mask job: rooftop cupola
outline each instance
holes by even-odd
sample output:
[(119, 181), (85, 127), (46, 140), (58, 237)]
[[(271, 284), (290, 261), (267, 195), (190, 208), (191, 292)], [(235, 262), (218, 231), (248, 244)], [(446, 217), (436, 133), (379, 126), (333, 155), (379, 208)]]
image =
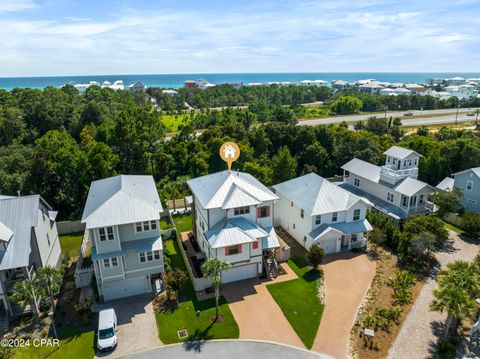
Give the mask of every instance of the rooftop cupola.
[(395, 184), (406, 177), (418, 178), (418, 166), (421, 155), (415, 151), (396, 146), (393, 146), (383, 153), (386, 155), (385, 164), (381, 167), (380, 176), (380, 180), (391, 184)]

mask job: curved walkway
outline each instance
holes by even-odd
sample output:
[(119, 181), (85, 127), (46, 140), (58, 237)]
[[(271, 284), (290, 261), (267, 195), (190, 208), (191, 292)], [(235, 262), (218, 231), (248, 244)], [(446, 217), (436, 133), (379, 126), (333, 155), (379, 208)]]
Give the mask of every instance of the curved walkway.
[(325, 261), (322, 267), (324, 271), (325, 299), (325, 308), (317, 335), (312, 350), (330, 355), (338, 359), (346, 359), (348, 356), (348, 346), (351, 329), (355, 319), (357, 311), (369, 287), (375, 273), (375, 262), (369, 259), (366, 254), (355, 254), (351, 252), (346, 252), (327, 256)]
[(196, 342), (189, 342), (181, 344), (169, 345), (123, 357), (127, 359), (145, 359), (164, 358), (187, 359), (193, 358), (198, 359), (224, 358), (233, 359), (257, 358), (268, 359), (334, 359), (330, 356), (311, 352), (293, 347), (270, 342), (239, 340), (217, 340), (219, 341)]
[[(441, 324), (446, 320), (446, 314), (430, 311), (429, 305), (433, 299), (433, 291), (438, 287), (435, 270), (431, 277), (427, 280), (410, 312), (389, 352), (388, 359), (431, 358), (438, 338), (438, 334), (442, 329)], [(455, 232), (449, 231), (450, 234), (451, 244), (447, 250), (436, 254), (436, 258), (442, 267), (453, 261), (458, 260), (473, 261), (479, 250), (478, 244), (473, 243), (469, 243), (461, 239)]]

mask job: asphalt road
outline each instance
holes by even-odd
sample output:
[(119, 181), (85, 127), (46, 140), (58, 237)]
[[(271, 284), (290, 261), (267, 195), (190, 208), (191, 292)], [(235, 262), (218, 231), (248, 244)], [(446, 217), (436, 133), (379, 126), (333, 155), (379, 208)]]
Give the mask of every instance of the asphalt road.
[[(387, 112), (387, 118), (391, 117), (401, 117), (403, 126), (410, 126), (429, 125), (455, 122), (455, 109), (441, 109), (439, 110), (432, 110), (418, 111), (420, 110), (398, 112), (398, 111)], [(372, 116), (383, 117), (385, 113), (377, 113), (373, 114), (367, 114), (347, 116), (340, 116), (321, 118), (316, 119), (302, 120), (297, 123), (300, 125), (310, 125), (310, 126), (326, 124), (332, 124), (344, 122), (356, 122), (360, 120), (366, 120)], [(471, 121), (475, 121), (475, 116), (468, 116), (465, 114), (473, 112), (477, 109), (459, 109), (458, 122)], [(421, 117), (412, 118), (403, 114), (407, 112), (412, 112), (414, 116), (419, 116)], [(440, 115), (438, 116), (429, 117), (433, 115)], [(430, 116), (423, 118), (420, 116)]]
[(164, 358), (187, 359), (209, 359), (213, 358), (238, 359), (252, 358), (273, 359), (334, 359), (329, 356), (312, 352), (305, 350), (274, 343), (256, 341), (234, 340), (223, 340), (219, 341), (195, 342), (187, 342), (182, 344), (170, 345), (123, 357), (126, 359), (145, 359)]

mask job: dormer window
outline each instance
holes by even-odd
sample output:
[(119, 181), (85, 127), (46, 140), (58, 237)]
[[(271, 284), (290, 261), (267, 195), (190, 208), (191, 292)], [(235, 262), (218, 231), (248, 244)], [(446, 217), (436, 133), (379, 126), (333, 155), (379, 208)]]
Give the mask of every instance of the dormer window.
[(391, 161), (391, 159), (388, 155), (387, 157), (387, 163), (390, 163)]
[(417, 159), (415, 157), (414, 161), (414, 165), (417, 165)]

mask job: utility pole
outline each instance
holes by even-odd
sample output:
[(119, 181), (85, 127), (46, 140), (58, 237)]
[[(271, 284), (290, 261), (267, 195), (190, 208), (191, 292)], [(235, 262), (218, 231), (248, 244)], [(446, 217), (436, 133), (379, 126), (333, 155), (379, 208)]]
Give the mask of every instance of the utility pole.
[(457, 123), (459, 111), (459, 105), (457, 101), (457, 108), (455, 120), (455, 126), (457, 126)]
[(387, 118), (387, 114), (388, 106), (385, 106), (384, 111), (385, 109), (385, 120)]

